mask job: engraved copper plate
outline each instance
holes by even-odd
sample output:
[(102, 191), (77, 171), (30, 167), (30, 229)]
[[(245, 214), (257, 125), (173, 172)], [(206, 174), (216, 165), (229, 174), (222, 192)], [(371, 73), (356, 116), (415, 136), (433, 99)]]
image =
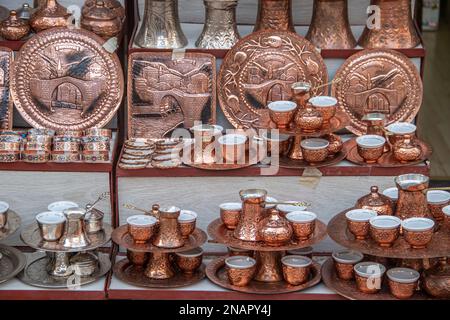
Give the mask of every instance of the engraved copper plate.
[(111, 54), (102, 47), (104, 40), (89, 32), (81, 29), (54, 28), (40, 33), (31, 38), (21, 49), (12, 72), (11, 83), (11, 90), (15, 105), (22, 116), (32, 127), (46, 128), (58, 130), (83, 130), (88, 128), (105, 126), (114, 116), (121, 103), (124, 90), (124, 80), (120, 62), (116, 54)]
[(49, 275), (47, 271), (47, 265), (49, 264), (49, 260), (46, 254), (38, 253), (30, 254), (29, 261), (30, 261), (23, 271), (18, 275), (18, 279), (26, 284), (36, 287), (51, 289), (65, 289), (70, 288), (70, 286), (78, 285), (83, 286), (97, 281), (108, 273), (111, 268), (111, 262), (108, 254), (99, 254), (99, 266), (93, 275), (86, 277), (81, 277), (73, 275), (68, 277), (57, 277)]
[(388, 124), (395, 122), (409, 122), (414, 120), (422, 104), (423, 88), (421, 77), (417, 68), (408, 57), (395, 50), (364, 50), (350, 57), (340, 68), (337, 72), (335, 78), (342, 80), (332, 84), (332, 95), (338, 99), (339, 108), (348, 114), (351, 122), (347, 129), (358, 135), (366, 134), (367, 126), (361, 119), (368, 113), (381, 113), (386, 114)]
[(316, 222), (316, 228), (312, 237), (306, 241), (297, 241), (293, 239), (286, 245), (276, 247), (267, 245), (267, 244), (261, 241), (257, 242), (250, 242), (241, 240), (234, 237), (234, 230), (227, 229), (220, 219), (215, 219), (208, 227), (208, 233), (213, 240), (230, 247), (247, 250), (271, 252), (278, 251), (286, 251), (308, 247), (313, 245), (323, 240), (327, 235), (326, 231), (327, 227), (323, 222), (319, 221)]
[(347, 160), (353, 163), (364, 166), (385, 167), (398, 167), (411, 166), (415, 165), (420, 164), (429, 159), (432, 153), (432, 148), (424, 142), (417, 139), (413, 141), (418, 144), (422, 151), (421, 156), (417, 160), (405, 163), (398, 161), (394, 156), (392, 151), (386, 153), (379, 159), (377, 163), (373, 164), (369, 164), (365, 162), (359, 154), (357, 148), (356, 139), (351, 139), (353, 140), (348, 141), (349, 145), (349, 152), (347, 156)]
[(70, 253), (84, 251), (89, 251), (94, 250), (105, 245), (110, 241), (112, 232), (112, 227), (106, 224), (103, 225), (103, 230), (99, 232), (92, 234), (86, 234), (90, 244), (86, 247), (73, 249), (67, 248), (57, 242), (47, 242), (42, 239), (38, 225), (35, 223), (22, 231), (21, 238), (27, 245), (37, 250), (52, 252), (66, 252)]
[(215, 124), (216, 114), (216, 61), (214, 56), (201, 53), (186, 53), (181, 56), (167, 52), (146, 52), (144, 53), (132, 53), (129, 59), (128, 82), (128, 121), (129, 137), (154, 138), (162, 138), (180, 125), (189, 128), (193, 127), (195, 121), (211, 122)]
[(128, 232), (128, 227), (129, 226), (125, 225), (115, 229), (112, 235), (112, 240), (119, 246), (132, 251), (137, 252), (150, 252), (169, 253), (184, 252), (201, 246), (207, 241), (207, 236), (205, 232), (198, 228), (190, 235), (189, 239), (189, 243), (185, 243), (183, 247), (171, 249), (165, 248), (160, 248), (153, 245), (150, 242), (145, 244), (136, 244), (131, 236)]
[[(339, 279), (335, 271), (333, 259), (329, 258), (322, 267), (322, 279), (325, 284), (329, 289), (334, 290), (338, 294), (348, 299), (353, 300), (399, 300), (391, 295), (388, 287), (385, 281), (380, 292), (376, 294), (366, 294), (359, 291), (356, 286), (356, 282), (352, 280), (348, 281), (343, 280)], [(410, 300), (421, 300), (432, 299), (421, 292), (416, 292)]]
[(13, 61), (13, 54), (12, 50), (4, 47), (0, 47), (0, 129), (12, 129), (12, 123), (13, 119), (12, 113), (13, 103), (10, 94), (10, 72), (11, 64)]
[(0, 244), (0, 253), (2, 257), (0, 259), (0, 284), (5, 282), (13, 278), (22, 271), (26, 264), (26, 258), (24, 254), (20, 251), (14, 248), (5, 246)]
[[(227, 54), (221, 67), (218, 80), (218, 94), (221, 107), (228, 121), (236, 128), (269, 128), (271, 124), (267, 104), (273, 101), (292, 99), (291, 87), (294, 82), (307, 81), (311, 83), (313, 88), (327, 83), (328, 79), (327, 69), (321, 56), (315, 47), (308, 41), (302, 37), (291, 32), (270, 30), (271, 31), (258, 31), (242, 39)], [(327, 86), (312, 90), (314, 95), (327, 95)]]
[(206, 276), (215, 284), (227, 289), (250, 294), (256, 294), (267, 295), (289, 293), (302, 291), (315, 286), (321, 282), (321, 268), (319, 264), (314, 261), (309, 281), (302, 285), (296, 286), (291, 285), (284, 281), (268, 283), (269, 282), (261, 282), (253, 280), (250, 283), (247, 287), (240, 287), (230, 284), (225, 267), (225, 257), (217, 258), (209, 264), (206, 269)]
[(347, 222), (345, 214), (349, 209), (335, 216), (328, 225), (328, 234), (337, 243), (346, 248), (356, 250), (368, 255), (379, 257), (406, 259), (414, 259), (435, 258), (448, 256), (450, 251), (450, 233), (446, 230), (440, 229), (434, 233), (432, 241), (428, 245), (426, 249), (412, 249), (410, 246), (401, 235), (391, 248), (382, 248), (374, 241), (370, 237), (366, 240), (356, 240), (354, 236), (347, 230)]
[(141, 267), (131, 264), (127, 259), (123, 259), (115, 264), (113, 270), (115, 277), (124, 282), (138, 287), (157, 288), (176, 288), (183, 287), (195, 284), (199, 282), (205, 278), (205, 265), (203, 265), (191, 275), (186, 274), (182, 272), (176, 272), (174, 277), (167, 279), (159, 280), (161, 279), (152, 279), (144, 275), (145, 269)]
[(20, 216), (15, 212), (11, 210), (9, 210), (7, 214), (7, 223), (5, 227), (4, 228), (0, 228), (0, 240), (2, 240), (8, 237), (18, 230), (17, 229), (20, 227), (21, 221)]

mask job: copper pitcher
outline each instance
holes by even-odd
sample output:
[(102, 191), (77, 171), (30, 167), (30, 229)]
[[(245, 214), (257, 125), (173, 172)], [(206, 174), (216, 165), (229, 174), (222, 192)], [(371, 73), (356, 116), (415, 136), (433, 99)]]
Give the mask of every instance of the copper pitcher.
[(90, 242), (87, 236), (85, 228), (84, 219), (86, 214), (86, 210), (79, 208), (74, 208), (63, 211), (66, 218), (65, 230), (63, 236), (59, 241), (65, 248), (74, 249), (83, 248), (88, 246)]
[(66, 27), (68, 24), (69, 18), (71, 15), (64, 6), (60, 5), (56, 0), (46, 0), (45, 2), (41, 2), (39, 7), (32, 15), (30, 19), (30, 24), (35, 32), (39, 32), (48, 29), (58, 27)]
[(348, 5), (347, 0), (314, 0), (312, 23), (305, 38), (309, 40), (317, 47), (323, 49), (353, 49), (356, 45), (356, 41), (351, 30), (348, 15)]
[(426, 193), (429, 186), (429, 177), (419, 174), (407, 174), (396, 177), (395, 180), (396, 185), (399, 191), (399, 195), (396, 210), (396, 214), (399, 218), (404, 219), (415, 217), (421, 217), (432, 218), (429, 210)]
[(182, 237), (178, 220), (179, 214), (180, 216), (181, 209), (176, 207), (168, 207), (166, 208), (161, 208), (159, 211), (159, 230), (154, 240), (153, 241), (153, 245), (162, 248), (178, 248), (184, 246), (184, 241)]
[(240, 196), (243, 203), (241, 217), (237, 227), (234, 232), (234, 236), (238, 239), (245, 241), (250, 241), (254, 242), (259, 241), (258, 225), (264, 217), (265, 207), (265, 203), (267, 195), (267, 191), (260, 189), (250, 189), (248, 190), (243, 190), (240, 192)]
[(369, 14), (368, 24), (362, 34), (358, 42), (359, 45), (365, 48), (389, 48), (393, 49), (406, 48), (413, 48), (420, 44), (420, 40), (412, 18), (411, 0), (371, 0), (371, 5), (376, 6), (380, 9), (380, 17), (379, 25), (371, 19), (373, 13)]
[(186, 46), (188, 42), (182, 31), (178, 14), (178, 0), (146, 0), (145, 5), (145, 11), (142, 24), (137, 34), (135, 41), (136, 45), (143, 48), (155, 48), (164, 49), (181, 48)]
[(254, 32), (261, 30), (273, 30), (290, 31), (295, 32), (292, 15), (292, 0), (259, 0), (258, 7), (258, 14)]

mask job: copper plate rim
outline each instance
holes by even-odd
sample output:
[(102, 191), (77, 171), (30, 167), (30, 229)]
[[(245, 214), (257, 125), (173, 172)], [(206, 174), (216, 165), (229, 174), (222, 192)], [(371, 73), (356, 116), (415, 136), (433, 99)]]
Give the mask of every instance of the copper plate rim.
[(141, 277), (135, 281), (129, 278), (124, 271), (126, 269), (132, 265), (130, 261), (126, 259), (123, 259), (115, 264), (113, 268), (113, 272), (115, 277), (124, 282), (131, 285), (139, 287), (148, 288), (179, 288), (189, 286), (197, 283), (203, 280), (206, 276), (205, 271), (206, 267), (204, 263), (191, 277), (181, 272), (177, 272), (175, 276), (169, 279), (161, 280), (148, 278), (143, 274), (145, 269), (136, 267), (136, 271), (140, 271)]
[(411, 249), (408, 243), (400, 235), (400, 237), (391, 248), (382, 248), (369, 237), (367, 240), (355, 240), (354, 236), (350, 234), (347, 228), (347, 223), (345, 213), (353, 209), (348, 209), (332, 218), (328, 225), (328, 234), (337, 243), (346, 248), (356, 250), (368, 255), (379, 257), (403, 259), (414, 259), (435, 258), (444, 257), (449, 255), (450, 235), (446, 230), (440, 229), (434, 234), (433, 239), (426, 249)]
[[(6, 112), (5, 116), (8, 120), (6, 129), (8, 130), (12, 129), (13, 123), (13, 100), (10, 94), (9, 93), (9, 97), (7, 100)], [(9, 47), (0, 46), (0, 52), (4, 52), (4, 53), (9, 55), (10, 59), (9, 65), (8, 69), (9, 69), (8, 73), (10, 74), (13, 68), (13, 63), (15, 59), (13, 49), (12, 51)], [(1, 14), (1, 7), (0, 9), (0, 16)], [(7, 10), (8, 14), (9, 16), (9, 10)]]
[(349, 145), (349, 151), (347, 156), (347, 160), (351, 162), (362, 166), (373, 167), (399, 167), (412, 166), (420, 164), (429, 159), (432, 154), (432, 147), (422, 141), (417, 139), (416, 141), (421, 149), (422, 151), (420, 158), (418, 160), (412, 161), (406, 163), (402, 163), (394, 158), (392, 151), (387, 152), (379, 159), (377, 163), (373, 164), (369, 164), (364, 161), (359, 155), (357, 149), (356, 138), (348, 141)]
[[(317, 262), (313, 262), (312, 270), (313, 274), (312, 278), (305, 284), (297, 286), (293, 286), (283, 281), (274, 283), (259, 282), (252, 279), (252, 283), (256, 284), (256, 283), (260, 284), (259, 289), (252, 289), (248, 287), (239, 287), (232, 285), (227, 281), (220, 279), (217, 274), (225, 265), (226, 256), (216, 259), (209, 263), (206, 269), (206, 275), (210, 281), (217, 285), (230, 290), (250, 294), (270, 295), (277, 294), (283, 294), (297, 292), (305, 290), (315, 286), (320, 283), (322, 278), (321, 273), (321, 266)], [(275, 284), (277, 287), (273, 288)]]
[(330, 121), (331, 126), (321, 128), (321, 129), (311, 133), (305, 132), (300, 129), (293, 128), (287, 129), (279, 129), (280, 133), (289, 135), (293, 136), (300, 135), (304, 137), (321, 137), (325, 135), (330, 134), (343, 129), (347, 127), (350, 122), (348, 115), (339, 109), (336, 114)]
[(4, 240), (5, 239), (14, 233), (19, 229), (21, 223), (21, 219), (19, 215), (14, 211), (13, 210), (9, 210), (7, 214), (8, 215), (7, 219), (7, 223), (6, 226), (2, 229), (0, 229), (0, 240)]
[(208, 227), (208, 233), (212, 239), (227, 246), (243, 250), (247, 250), (269, 252), (287, 251), (309, 247), (322, 241), (327, 235), (327, 228), (326, 224), (319, 220), (316, 221), (316, 227), (315, 232), (312, 238), (306, 241), (300, 242), (295, 242), (292, 239), (290, 244), (276, 247), (269, 246), (262, 242), (252, 242), (244, 241), (234, 238), (233, 234), (234, 230), (229, 230), (225, 227), (220, 218), (213, 221)]
[(182, 247), (178, 248), (160, 248), (153, 245), (149, 243), (145, 244), (138, 244), (134, 243), (131, 237), (128, 233), (128, 225), (124, 225), (120, 227), (115, 229), (112, 234), (112, 241), (121, 247), (134, 252), (143, 253), (157, 252), (160, 253), (172, 253), (188, 251), (192, 249), (197, 248), (201, 246), (206, 242), (207, 238), (207, 234), (202, 230), (198, 228), (191, 234), (189, 238), (190, 242)]
[(9, 259), (14, 264), (14, 268), (9, 274), (1, 276), (0, 279), (0, 284), (4, 283), (13, 278), (17, 275), (25, 268), (27, 260), (26, 261), (26, 256), (22, 252), (15, 248), (6, 246), (4, 245), (0, 245), (0, 253), (4, 256), (0, 259)]
[[(400, 300), (391, 295), (387, 286), (384, 282), (380, 293), (374, 294), (366, 294), (361, 292), (357, 290), (356, 284), (354, 280), (346, 281), (338, 278), (335, 271), (333, 259), (330, 258), (323, 264), (321, 272), (322, 274), (322, 279), (325, 285), (330, 289), (334, 291), (338, 294), (350, 300)], [(410, 300), (434, 300), (430, 297), (429, 297), (423, 293), (416, 293)]]

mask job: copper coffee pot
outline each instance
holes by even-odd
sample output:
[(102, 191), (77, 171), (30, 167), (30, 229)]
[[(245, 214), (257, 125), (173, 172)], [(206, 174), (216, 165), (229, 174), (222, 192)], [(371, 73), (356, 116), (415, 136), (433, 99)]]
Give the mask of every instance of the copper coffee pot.
[(153, 245), (162, 248), (178, 248), (184, 246), (184, 241), (182, 237), (178, 220), (181, 211), (182, 210), (176, 207), (169, 207), (165, 208), (160, 208), (159, 213), (159, 230), (154, 240), (153, 241)]
[(399, 195), (396, 210), (396, 214), (399, 218), (404, 219), (415, 217), (421, 217), (432, 218), (428, 205), (427, 196), (427, 192), (429, 185), (429, 177), (419, 174), (407, 174), (396, 177), (395, 180), (396, 185), (399, 191)]
[[(358, 42), (359, 45), (365, 48), (389, 48), (393, 49), (406, 48), (413, 48), (420, 44), (420, 39), (416, 30), (412, 17), (411, 0), (371, 0), (371, 5), (380, 7), (380, 22), (379, 26), (366, 27)], [(368, 23), (372, 22), (369, 17)]]
[(351, 30), (348, 15), (348, 7), (347, 0), (315, 0), (314, 2), (312, 22), (305, 38), (309, 40), (317, 47), (323, 49), (353, 49), (356, 45), (356, 41)]
[(267, 191), (260, 189), (250, 189), (248, 190), (242, 190), (240, 193), (241, 200), (243, 201), (242, 212), (240, 220), (237, 227), (234, 232), (234, 237), (241, 240), (246, 241), (250, 241), (254, 242), (259, 241), (258, 226), (260, 222), (264, 217), (265, 207), (265, 203), (267, 195)]
[(258, 13), (257, 20), (255, 25), (254, 32), (261, 30), (273, 30), (290, 31), (295, 32), (292, 15), (292, 0), (259, 0), (258, 7)]
[(64, 234), (59, 241), (65, 248), (74, 249), (83, 248), (88, 246), (90, 242), (87, 236), (85, 228), (84, 219), (86, 215), (86, 210), (79, 208), (72, 208), (64, 211), (67, 221), (66, 221)]
[(44, 2), (39, 2), (42, 3), (36, 11), (32, 15), (30, 19), (30, 24), (35, 32), (39, 32), (48, 29), (58, 27), (67, 27), (68, 20), (71, 15), (64, 6), (60, 5), (56, 0), (47, 0)]

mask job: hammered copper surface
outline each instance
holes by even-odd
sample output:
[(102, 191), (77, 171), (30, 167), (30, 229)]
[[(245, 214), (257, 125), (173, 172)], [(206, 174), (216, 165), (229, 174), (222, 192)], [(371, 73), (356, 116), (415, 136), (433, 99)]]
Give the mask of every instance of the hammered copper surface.
[[(120, 19), (124, 19), (125, 17), (125, 9), (122, 5), (120, 1), (116, 0), (103, 0), (104, 3), (106, 7), (112, 10)], [(82, 9), (82, 13), (92, 7), (98, 0), (86, 0)]]
[(152, 241), (152, 244), (160, 248), (173, 249), (182, 247), (186, 244), (184, 243), (189, 241), (189, 236), (187, 239), (183, 239), (180, 226), (178, 220), (180, 213), (180, 209), (178, 208), (171, 210), (166, 211), (161, 208), (158, 215), (159, 220), (158, 223), (158, 229), (155, 237)]
[(22, 271), (26, 264), (26, 256), (20, 251), (14, 248), (5, 246), (0, 244), (0, 284), (5, 282), (13, 278)]
[(425, 249), (432, 239), (434, 234), (434, 230), (432, 229), (425, 231), (410, 231), (403, 228), (403, 235), (406, 241), (410, 244), (411, 248), (416, 249)]
[(292, 12), (292, 0), (259, 0), (258, 5), (258, 13), (257, 20), (255, 25), (254, 32), (262, 30), (289, 31), (295, 32), (293, 21)]
[(347, 0), (315, 0), (314, 3), (312, 20), (306, 38), (311, 41), (314, 45), (321, 49), (353, 49), (356, 45), (356, 41), (351, 30), (348, 15), (348, 7)]
[(418, 143), (412, 141), (410, 137), (408, 136), (404, 141), (397, 144), (393, 146), (393, 152), (395, 159), (401, 162), (402, 163), (408, 163), (412, 161), (415, 161), (420, 158), (422, 154), (422, 150), (419, 145)]
[(247, 287), (252, 280), (255, 274), (256, 269), (256, 265), (244, 269), (238, 268), (232, 268), (228, 266), (226, 266), (228, 279), (231, 285), (238, 287)]
[(418, 174), (409, 174), (396, 177), (395, 180), (396, 186), (399, 191), (395, 215), (403, 220), (409, 218), (416, 217), (433, 218), (429, 209), (427, 201), (427, 192), (429, 185), (430, 178), (426, 176)]
[(319, 138), (325, 135), (333, 133), (343, 129), (350, 124), (349, 118), (345, 112), (338, 110), (334, 117), (330, 119), (329, 124), (324, 124), (316, 130), (308, 132), (294, 124), (289, 128), (280, 130), (281, 133), (292, 135), (300, 134), (305, 137), (317, 137)]
[(295, 126), (305, 133), (313, 133), (320, 130), (324, 124), (324, 120), (321, 114), (314, 108), (313, 108), (311, 104), (307, 104), (306, 109), (300, 109), (295, 118)]
[(398, 299), (403, 299), (401, 300), (409, 299), (413, 296), (417, 288), (417, 282), (407, 284), (403, 283), (396, 282), (389, 279), (388, 278), (388, 283), (391, 294)]
[(293, 96), (291, 87), (295, 82), (308, 81), (313, 88), (312, 95), (322, 95), (327, 93), (327, 87), (315, 88), (328, 82), (328, 75), (326, 67), (322, 58), (314, 46), (301, 36), (285, 31), (269, 30), (271, 31), (258, 31), (240, 40), (227, 54), (221, 67), (217, 83), (220, 105), (228, 121), (236, 128), (267, 128), (275, 125), (271, 122), (267, 106), (270, 102), (284, 100), (291, 100)]
[(19, 229), (21, 223), (21, 219), (19, 215), (14, 211), (13, 210), (9, 210), (7, 214), (7, 223), (5, 227), (4, 228), (0, 228), (0, 240), (1, 240), (5, 239), (11, 235)]
[(306, 283), (309, 279), (310, 267), (303, 267), (301, 268), (284, 265), (282, 266), (283, 270), (283, 276), (286, 282), (287, 282), (292, 285), (300, 285)]
[[(258, 226), (260, 222), (265, 216), (265, 203), (268, 191), (261, 189), (240, 190), (240, 196), (242, 203), (241, 217), (235, 230), (231, 233), (231, 237), (242, 241), (253, 242), (260, 240)], [(231, 246), (242, 249), (247, 249), (236, 246)], [(211, 226), (211, 223), (208, 227), (208, 233)], [(219, 218), (219, 223), (221, 223)]]
[(131, 263), (132, 264), (136, 266), (144, 266), (149, 260), (149, 253), (144, 253), (134, 252), (130, 250), (127, 250), (127, 257), (128, 259)]
[(172, 278), (160, 280), (161, 279), (152, 279), (145, 276), (143, 267), (134, 266), (127, 259), (123, 259), (115, 264), (113, 270), (115, 278), (116, 277), (120, 280), (133, 286), (149, 288), (176, 288), (188, 286), (198, 283), (205, 278), (205, 267), (203, 264), (193, 275), (186, 274), (178, 271)]
[(315, 164), (324, 162), (328, 157), (329, 155), (328, 150), (327, 148), (319, 149), (315, 150), (302, 148), (303, 159), (312, 166), (315, 166)]
[(335, 261), (334, 264), (337, 277), (343, 280), (347, 280), (346, 281), (354, 279), (354, 264), (347, 264), (339, 263)]
[(103, 1), (96, 1), (93, 5), (85, 8), (82, 12), (81, 21), (80, 20), (81, 27), (94, 33), (106, 40), (119, 35), (122, 29), (123, 24), (122, 22), (122, 18), (118, 17), (116, 12), (107, 7), (107, 4)]
[(335, 216), (328, 225), (328, 234), (337, 243), (346, 248), (356, 250), (368, 255), (390, 258), (410, 259), (436, 258), (448, 255), (450, 244), (450, 235), (447, 230), (441, 229), (435, 232), (432, 240), (426, 249), (416, 249), (412, 250), (409, 245), (403, 237), (400, 237), (391, 248), (382, 248), (372, 239), (363, 240), (356, 241), (355, 237), (347, 230), (347, 223), (345, 215), (351, 208)]
[(129, 137), (154, 138), (162, 138), (180, 125), (189, 128), (194, 127), (194, 121), (215, 122), (216, 112), (216, 64), (214, 55), (199, 53), (186, 53), (178, 57), (166, 52), (149, 52), (145, 53), (132, 53), (129, 58), (128, 81), (128, 115)]
[(357, 290), (364, 294), (375, 294), (381, 291), (383, 279), (383, 277), (377, 277), (373, 276), (369, 278), (370, 277), (363, 277), (357, 274), (355, 274), (355, 278), (356, 286)]
[(52, 28), (63, 27), (67, 27), (69, 22), (72, 22), (69, 18), (71, 15), (64, 6), (60, 5), (57, 0), (43, 0), (38, 8), (38, 9), (33, 12), (30, 18), (30, 24), (35, 32), (41, 32), (48, 29)]
[(366, 240), (369, 235), (370, 228), (370, 224), (369, 221), (362, 221), (364, 222), (356, 221), (352, 221), (347, 219), (347, 226), (349, 231), (354, 235), (357, 240)]
[(220, 219), (217, 219), (208, 226), (208, 233), (212, 239), (227, 246), (245, 250), (264, 251), (286, 251), (303, 248), (313, 245), (323, 240), (326, 236), (326, 226), (322, 221), (317, 221), (316, 229), (312, 237), (306, 241), (297, 241), (293, 239), (287, 244), (282, 246), (276, 247), (269, 246), (263, 242), (259, 241), (257, 242), (245, 241), (235, 238), (233, 231), (227, 229)]
[(154, 279), (163, 280), (171, 278), (175, 276), (176, 272), (172, 263), (171, 258), (169, 253), (154, 252), (150, 254), (150, 259), (144, 271), (144, 275), (149, 278)]
[(112, 234), (112, 240), (117, 244), (122, 247), (133, 251), (138, 253), (151, 252), (181, 252), (188, 251), (195, 248), (199, 247), (205, 243), (207, 239), (207, 236), (205, 232), (197, 228), (190, 236), (188, 241), (185, 241), (185, 245), (183, 247), (170, 249), (168, 248), (161, 248), (157, 247), (150, 243), (142, 244), (136, 244), (133, 240), (127, 229), (127, 224), (118, 228), (116, 228)]
[(270, 295), (297, 292), (302, 291), (315, 286), (321, 282), (321, 276), (320, 265), (316, 263), (313, 264), (309, 281), (302, 285), (296, 286), (289, 285), (287, 282), (283, 281), (268, 283), (267, 282), (251, 281), (249, 285), (245, 287), (240, 287), (234, 286), (229, 283), (225, 265), (225, 258), (219, 258), (209, 263), (206, 269), (206, 274), (210, 281), (217, 285), (230, 290), (251, 294)]
[(12, 114), (13, 108), (13, 102), (10, 95), (10, 77), (11, 67), (13, 60), (13, 52), (8, 48), (4, 47), (0, 47), (0, 130), (11, 129), (12, 127), (13, 118)]
[(224, 224), (227, 228), (231, 230), (235, 230), (239, 222), (239, 221), (241, 214), (241, 210), (229, 210), (221, 209), (220, 213), (221, 219)]
[(382, 156), (384, 153), (385, 147), (384, 145), (379, 147), (370, 148), (364, 147), (360, 145), (359, 146), (358, 143), (356, 148), (359, 156), (363, 159), (365, 163), (370, 164), (376, 164)]
[(102, 45), (104, 40), (83, 29), (56, 28), (44, 31), (33, 37), (22, 47), (11, 76), (11, 89), (16, 108), (27, 122), (34, 127), (47, 128), (57, 130), (82, 130), (92, 127), (103, 127), (112, 119), (121, 103), (124, 89), (124, 83), (121, 65), (117, 55), (107, 52)]
[(183, 223), (179, 222), (179, 224), (181, 235), (183, 238), (184, 239), (188, 239), (191, 234), (193, 233), (196, 228), (196, 221), (192, 221), (192, 222)]
[(450, 266), (448, 263), (447, 258), (441, 258), (439, 265), (424, 272), (422, 280), (424, 290), (433, 297), (445, 299), (450, 299)]
[(283, 281), (283, 274), (281, 260), (286, 253), (283, 251), (257, 251), (253, 254), (257, 262), (257, 269), (254, 278), (255, 281), (270, 283)]
[(396, 122), (410, 122), (414, 120), (422, 104), (423, 90), (422, 82), (419, 71), (409, 58), (401, 53), (391, 50), (376, 49), (378, 50), (364, 50), (351, 56), (338, 70), (335, 77), (342, 80), (332, 84), (332, 94), (338, 101), (340, 109), (347, 113), (351, 122), (347, 129), (358, 135), (366, 134), (367, 124), (361, 119), (368, 113), (381, 113), (386, 115), (386, 125)]
[(383, 194), (379, 193), (379, 188), (376, 186), (372, 186), (369, 194), (357, 200), (356, 205), (357, 208), (360, 209), (372, 210), (378, 213), (378, 215), (394, 215), (394, 204), (392, 200)]
[(188, 274), (193, 275), (196, 271), (202, 264), (203, 260), (203, 255), (191, 257), (189, 256), (175, 255), (175, 260), (176, 264), (180, 270), (184, 273)]
[(283, 217), (281, 217), (278, 211), (274, 209), (269, 210), (269, 217), (265, 218), (259, 223), (258, 227), (261, 240), (270, 246), (277, 247), (285, 244), (289, 242), (293, 234), (293, 229), (290, 224), (288, 220)]
[(0, 23), (0, 35), (5, 39), (14, 41), (19, 40), (26, 36), (30, 31), (30, 26), (28, 22), (17, 17), (17, 12), (13, 10), (10, 14), (8, 18)]

